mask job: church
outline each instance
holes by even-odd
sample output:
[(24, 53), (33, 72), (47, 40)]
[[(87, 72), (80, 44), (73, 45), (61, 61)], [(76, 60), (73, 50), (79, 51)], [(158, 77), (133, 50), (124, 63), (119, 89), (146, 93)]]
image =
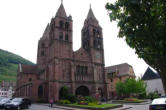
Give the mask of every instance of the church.
[(16, 92), (16, 97), (28, 97), (34, 101), (47, 101), (53, 98), (56, 101), (60, 99), (61, 89), (65, 86), (69, 88), (69, 92), (74, 95), (93, 96), (96, 94), (100, 94), (101, 97), (106, 98), (108, 97), (108, 91), (107, 76), (105, 72), (104, 52), (103, 43), (103, 38), (102, 29), (92, 10), (90, 6), (90, 8), (86, 19), (85, 19), (83, 27), (81, 31), (81, 47), (77, 51), (73, 51), (73, 21), (71, 15), (67, 16), (64, 7), (62, 2), (55, 16), (51, 20), (47, 26), (42, 37), (40, 39), (38, 43), (37, 61), (37, 65), (27, 65), (19, 64), (17, 77)]

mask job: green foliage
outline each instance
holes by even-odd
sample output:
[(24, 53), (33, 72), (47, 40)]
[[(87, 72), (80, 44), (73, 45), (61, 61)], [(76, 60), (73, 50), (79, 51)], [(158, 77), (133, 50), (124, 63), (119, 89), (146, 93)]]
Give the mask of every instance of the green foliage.
[(14, 54), (0, 49), (0, 81), (15, 81), (16, 79), (16, 77), (18, 66), (19, 63), (24, 64), (32, 65), (33, 63), (19, 56)]
[(95, 102), (89, 102), (88, 105), (91, 106), (101, 105), (102, 104), (98, 101), (93, 101)]
[(116, 92), (119, 93), (117, 94), (121, 96), (125, 94), (126, 94), (126, 89), (125, 84), (121, 81), (120, 81), (116, 83)]
[(77, 101), (77, 97), (69, 93), (68, 87), (66, 86), (65, 86), (61, 88), (60, 93), (60, 99), (68, 100), (72, 103), (75, 103)]
[(77, 101), (77, 97), (71, 94), (70, 93), (67, 97), (67, 98), (71, 103), (75, 103)]
[(9, 64), (22, 64), (33, 65), (33, 63), (15, 54), (5, 51), (0, 49), (0, 66), (5, 66), (3, 65), (7, 66)]
[(153, 92), (152, 94), (152, 92), (148, 94), (148, 98), (152, 100), (156, 98), (159, 98), (160, 97), (158, 93), (157, 92)]
[(91, 102), (95, 102), (98, 101), (94, 98), (90, 96), (85, 96), (84, 99), (87, 103)]
[(65, 86), (61, 88), (60, 93), (60, 99), (67, 99), (69, 94), (68, 88), (69, 87)]
[(70, 104), (72, 103), (68, 100), (66, 99), (64, 100), (59, 100), (59, 103), (62, 104)]
[(145, 83), (141, 80), (137, 80), (133, 78), (131, 78), (127, 79), (124, 83), (121, 81), (117, 82), (116, 85), (116, 93), (117, 91), (118, 95), (123, 96), (125, 95), (123, 94), (131, 96), (136, 94), (137, 95), (141, 94), (142, 93), (146, 93), (146, 87)]
[(164, 84), (164, 88), (166, 92), (166, 80), (164, 79), (166, 76), (166, 50), (165, 52), (166, 44), (166, 36), (165, 38), (166, 32), (166, 5), (166, 1), (164, 0), (117, 0), (114, 4), (107, 3), (106, 8), (108, 10), (111, 22), (112, 21), (116, 21), (118, 22), (119, 32), (118, 37), (123, 38), (125, 38), (126, 42), (131, 48), (135, 49), (135, 51), (139, 58), (143, 58), (145, 62), (158, 71), (161, 77)]

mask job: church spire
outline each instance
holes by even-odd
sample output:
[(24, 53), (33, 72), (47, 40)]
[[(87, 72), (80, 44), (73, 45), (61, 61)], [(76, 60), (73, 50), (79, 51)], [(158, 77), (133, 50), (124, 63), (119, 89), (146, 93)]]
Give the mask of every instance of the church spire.
[(90, 5), (90, 8), (87, 16), (87, 20), (90, 19), (97, 21), (96, 17), (95, 17), (91, 7), (91, 3)]
[(61, 4), (56, 14), (56, 16), (63, 17), (67, 17), (63, 4), (63, 0), (61, 0)]

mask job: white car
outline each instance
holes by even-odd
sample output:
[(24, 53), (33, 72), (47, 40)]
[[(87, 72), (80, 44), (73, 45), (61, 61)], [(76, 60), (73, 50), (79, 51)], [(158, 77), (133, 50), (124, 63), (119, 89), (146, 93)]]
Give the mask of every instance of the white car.
[(156, 100), (155, 98), (149, 106), (149, 110), (166, 110), (166, 98), (157, 98)]

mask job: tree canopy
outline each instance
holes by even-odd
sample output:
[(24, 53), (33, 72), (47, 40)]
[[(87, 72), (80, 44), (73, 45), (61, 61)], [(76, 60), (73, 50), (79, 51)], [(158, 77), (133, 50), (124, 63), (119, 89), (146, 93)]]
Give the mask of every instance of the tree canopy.
[(116, 83), (116, 92), (121, 96), (130, 96), (134, 94), (138, 94), (136, 95), (146, 93), (146, 83), (145, 85), (144, 81), (140, 80), (137, 80), (133, 78), (130, 78), (128, 79), (124, 82), (120, 81)]
[(165, 90), (166, 90), (166, 80), (163, 78), (166, 78), (166, 50), (165, 52), (166, 46), (166, 1), (164, 0), (117, 0), (116, 2), (112, 4), (108, 3), (106, 5), (106, 9), (108, 10), (110, 19), (112, 21), (117, 21), (118, 23), (118, 27), (120, 28), (119, 32), (118, 37), (122, 38), (124, 37), (126, 41), (126, 42), (131, 48), (135, 49), (135, 51), (139, 58), (145, 59), (144, 60), (144, 61), (156, 70), (158, 71), (163, 81)]

